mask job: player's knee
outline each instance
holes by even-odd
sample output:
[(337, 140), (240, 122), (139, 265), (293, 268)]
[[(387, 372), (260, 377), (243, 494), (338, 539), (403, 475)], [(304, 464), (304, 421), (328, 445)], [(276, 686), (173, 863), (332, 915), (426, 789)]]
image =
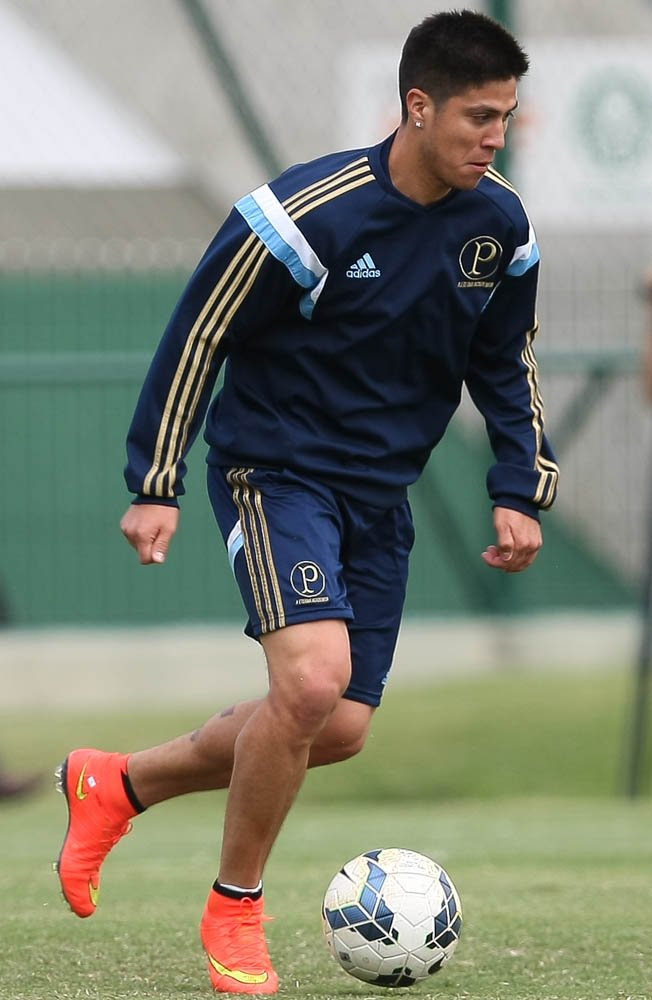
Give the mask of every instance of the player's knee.
[(286, 727), (287, 732), (302, 740), (306, 738), (312, 741), (331, 716), (350, 680), (351, 670), (350, 648), (345, 622), (325, 620), (294, 626), (271, 633), (264, 641), (270, 676), (270, 701)]
[(286, 686), (282, 696), (283, 708), (288, 717), (289, 725), (294, 726), (300, 733), (308, 735), (316, 733), (321, 729), (336, 707), (347, 685), (350, 672), (348, 664), (325, 662), (321, 659), (307, 662), (293, 672), (292, 682)]
[(298, 679), (295, 701), (295, 712), (299, 720), (303, 721), (309, 729), (319, 729), (333, 712), (346, 686), (347, 681), (341, 671), (327, 670), (323, 672), (318, 669), (304, 671)]

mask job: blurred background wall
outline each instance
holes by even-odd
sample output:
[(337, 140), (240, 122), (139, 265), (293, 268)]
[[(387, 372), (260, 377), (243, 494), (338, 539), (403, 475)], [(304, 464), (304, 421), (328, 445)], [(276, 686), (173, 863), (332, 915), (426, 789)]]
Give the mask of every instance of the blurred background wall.
[[(171, 0), (0, 0), (0, 62), (5, 70), (0, 96), (0, 435), (4, 478), (0, 527), (0, 618), (14, 626), (241, 622), (240, 602), (204, 494), (203, 442), (192, 450), (181, 531), (165, 569), (142, 569), (119, 535), (118, 521), (129, 500), (122, 479), (125, 434), (149, 359), (190, 271), (234, 200), (291, 162), (382, 138), (397, 122), (396, 68), (403, 39), (414, 22), (450, 4), (387, 0), (314, 3), (303, 0), (205, 0), (204, 4)], [(408, 604), (410, 617), (590, 612), (601, 615), (633, 611), (648, 556), (650, 425), (639, 381), (645, 317), (640, 289), (643, 272), (652, 262), (652, 1), (487, 2), (477, 8), (503, 18), (532, 56), (532, 71), (520, 90), (521, 106), (503, 169), (522, 192), (538, 232), (543, 257), (538, 352), (549, 430), (563, 470), (556, 511), (544, 516), (545, 548), (535, 568), (516, 580), (487, 572), (478, 555), (493, 536), (483, 476), (490, 459), (478, 417), (466, 401), (412, 496), (418, 533)]]

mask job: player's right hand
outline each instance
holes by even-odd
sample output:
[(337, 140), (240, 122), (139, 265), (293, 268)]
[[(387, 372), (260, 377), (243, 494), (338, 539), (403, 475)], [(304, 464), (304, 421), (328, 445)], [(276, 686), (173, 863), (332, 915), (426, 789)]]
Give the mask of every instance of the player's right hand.
[(180, 513), (180, 508), (147, 503), (149, 504), (132, 504), (125, 513), (120, 523), (120, 527), (128, 542), (137, 552), (141, 564), (161, 564), (165, 562), (170, 542), (177, 529)]

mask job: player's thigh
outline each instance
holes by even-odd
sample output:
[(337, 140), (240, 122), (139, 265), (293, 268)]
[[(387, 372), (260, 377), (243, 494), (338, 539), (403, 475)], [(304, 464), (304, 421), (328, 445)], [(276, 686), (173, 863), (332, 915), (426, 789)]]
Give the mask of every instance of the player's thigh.
[(323, 722), (333, 711), (350, 681), (351, 667), (349, 639), (345, 621), (338, 619), (321, 619), (283, 627), (260, 637), (267, 661), (270, 681), (269, 697), (273, 705), (288, 708), (296, 715), (306, 715)]
[(355, 618), (348, 623), (352, 663), (352, 678), (344, 697), (373, 706), (379, 705), (393, 661), (405, 600), (408, 576), (409, 555), (414, 541), (414, 530), (408, 502), (389, 511), (355, 547), (346, 569), (346, 585)]
[(208, 467), (209, 496), (228, 551), (229, 559), (249, 617), (246, 632), (256, 638), (288, 626), (325, 619), (350, 619), (353, 615), (346, 589), (341, 558), (342, 520), (338, 506), (330, 491), (307, 485), (305, 481), (282, 470), (224, 469)]

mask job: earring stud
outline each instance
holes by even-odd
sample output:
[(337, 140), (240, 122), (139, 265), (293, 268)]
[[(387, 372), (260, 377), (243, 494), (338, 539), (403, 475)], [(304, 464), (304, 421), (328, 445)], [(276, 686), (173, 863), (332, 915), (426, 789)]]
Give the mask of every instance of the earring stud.
[(423, 126), (423, 122), (420, 120), (415, 120), (415, 127), (420, 128), (424, 127)]

